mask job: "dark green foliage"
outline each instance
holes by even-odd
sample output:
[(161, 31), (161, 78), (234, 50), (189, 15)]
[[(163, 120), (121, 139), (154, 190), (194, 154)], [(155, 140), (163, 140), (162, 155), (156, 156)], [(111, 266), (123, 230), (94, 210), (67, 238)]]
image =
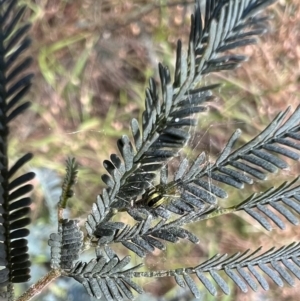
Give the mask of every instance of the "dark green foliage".
[[(126, 135), (118, 141), (118, 146), (124, 162), (116, 155), (111, 155), (111, 161), (105, 159), (104, 166), (109, 173), (101, 177), (108, 187), (98, 199), (87, 221), (86, 228), (90, 237), (99, 237), (99, 232), (103, 237), (100, 243), (111, 241), (114, 235), (114, 230), (106, 231), (105, 223), (115, 214), (111, 206), (120, 211), (131, 211), (132, 201), (143, 206), (143, 202), (134, 201), (141, 195), (144, 200), (149, 194), (155, 175), (155, 171), (162, 169), (168, 161), (177, 156), (178, 152), (189, 140), (189, 129), (196, 124), (195, 114), (206, 110), (206, 102), (213, 99), (211, 90), (219, 86), (217, 84), (204, 87), (197, 87), (204, 74), (217, 71), (232, 69), (247, 58), (242, 55), (222, 53), (256, 41), (253, 36), (266, 32), (266, 18), (252, 17), (258, 8), (275, 1), (246, 1), (207, 1), (204, 21), (200, 9), (200, 4), (196, 1), (195, 14), (192, 16), (188, 55), (184, 55), (180, 40), (177, 47), (176, 68), (172, 85), (169, 69), (159, 64), (160, 83), (162, 88), (162, 95), (160, 99), (155, 81), (151, 79), (146, 94), (142, 132), (136, 119), (132, 119), (131, 126), (134, 142), (134, 146)], [(171, 212), (181, 215), (194, 210), (205, 211), (206, 204), (217, 205), (217, 197), (227, 197), (227, 192), (215, 185), (210, 185), (210, 178), (241, 189), (244, 183), (252, 183), (254, 179), (244, 174), (244, 170), (253, 177), (264, 179), (264, 174), (258, 170), (242, 162), (225, 160), (231, 152), (232, 147), (241, 132), (237, 131), (231, 139), (215, 165), (207, 164), (204, 153), (185, 174), (188, 165), (181, 165), (173, 183), (168, 183), (167, 187), (174, 186), (180, 188), (180, 197), (157, 208), (144, 208), (150, 214), (164, 218), (168, 218)], [(260, 164), (263, 159), (249, 156), (243, 159)], [(263, 165), (273, 172), (271, 163), (267, 162)], [(230, 163), (235, 169), (230, 169), (224, 166)], [(132, 216), (138, 219), (142, 216), (138, 213)], [(171, 238), (162, 234), (158, 235)]]
[(26, 282), (30, 277), (30, 264), (26, 239), (24, 239), (30, 232), (25, 228), (30, 222), (30, 218), (26, 217), (30, 214), (30, 207), (31, 202), (30, 198), (24, 196), (33, 189), (33, 186), (27, 183), (33, 179), (34, 173), (30, 172), (20, 176), (13, 180), (12, 176), (19, 171), (22, 166), (32, 158), (32, 154), (27, 154), (22, 157), (10, 168), (8, 167), (7, 144), (7, 138), (9, 131), (9, 122), (23, 112), (30, 104), (30, 102), (22, 102), (23, 97), (30, 87), (31, 74), (25, 74), (31, 62), (31, 58), (24, 58), (19, 62), (19, 57), (23, 51), (29, 46), (30, 42), (26, 35), (30, 27), (28, 24), (18, 27), (19, 21), (23, 14), (25, 7), (17, 7), (17, 1), (0, 1), (0, 100), (0, 108), (1, 112), (0, 123), (1, 140), (0, 143), (1, 188), (0, 203), (0, 230), (1, 234), (0, 253), (0, 261), (3, 268), (0, 274), (0, 284), (2, 288), (8, 285), (9, 289), (7, 293), (2, 293), (12, 299), (13, 297), (13, 291), (11, 283)]
[(196, 298), (200, 298), (200, 293), (192, 275), (196, 276), (207, 290), (214, 296), (218, 293), (217, 286), (226, 294), (230, 294), (230, 290), (229, 286), (224, 278), (224, 272), (242, 291), (246, 293), (249, 287), (256, 292), (259, 285), (265, 290), (269, 290), (269, 284), (265, 277), (266, 274), (277, 286), (283, 286), (283, 280), (293, 287), (294, 283), (294, 276), (300, 280), (299, 243), (293, 243), (288, 246), (285, 246), (278, 249), (273, 248), (259, 255), (256, 254), (262, 250), (260, 248), (249, 254), (249, 249), (242, 254), (237, 253), (229, 257), (218, 254), (197, 266), (184, 269), (171, 270), (152, 273), (144, 272), (134, 272), (132, 277), (158, 277), (173, 276), (179, 286), (188, 288)]
[[(269, 231), (275, 225), (281, 229), (285, 228), (284, 218), (295, 226), (299, 223), (297, 215), (300, 211), (300, 187), (297, 179), (261, 193), (252, 195), (235, 206), (226, 208), (220, 207), (219, 200), (229, 198), (228, 186), (241, 189), (257, 180), (265, 180), (267, 173), (274, 173), (289, 167), (286, 158), (299, 161), (300, 139), (300, 106), (290, 115), (290, 108), (278, 114), (269, 126), (250, 141), (237, 148), (236, 143), (242, 133), (239, 129), (234, 132), (215, 162), (210, 162), (203, 152), (192, 163), (183, 157), (171, 180), (168, 174), (173, 159), (179, 156), (179, 152), (189, 141), (191, 128), (197, 125), (197, 121), (207, 109), (207, 103), (214, 99), (213, 91), (219, 84), (203, 85), (203, 78), (209, 73), (235, 69), (248, 58), (244, 55), (235, 53), (238, 47), (256, 43), (256, 36), (266, 33), (268, 18), (258, 13), (275, 0), (207, 0), (204, 13), (200, 9), (200, 1), (196, 1), (194, 13), (191, 17), (191, 25), (187, 55), (181, 42), (177, 43), (176, 63), (173, 81), (168, 67), (158, 64), (160, 83), (151, 78), (145, 94), (145, 107), (141, 126), (135, 118), (131, 122), (132, 140), (125, 135), (116, 142), (121, 155), (112, 154), (103, 164), (108, 173), (100, 176), (107, 186), (97, 198), (85, 223), (87, 234), (85, 238), (77, 220), (66, 220), (63, 215), (67, 202), (72, 196), (78, 168), (75, 159), (67, 159), (66, 173), (58, 206), (58, 231), (50, 235), (48, 243), (51, 248), (51, 275), (71, 277), (81, 283), (91, 297), (119, 300), (134, 299), (133, 290), (140, 294), (144, 291), (135, 283), (133, 278), (144, 277), (172, 277), (180, 287), (187, 288), (197, 298), (201, 297), (196, 278), (213, 297), (221, 290), (224, 294), (230, 294), (229, 278), (245, 293), (250, 289), (255, 291), (260, 287), (268, 291), (269, 285), (266, 275), (278, 286), (282, 287), (285, 282), (293, 286), (296, 278), (300, 278), (300, 242), (261, 253), (261, 247), (253, 252), (237, 253), (229, 257), (218, 254), (194, 267), (146, 272), (137, 271), (142, 264), (125, 268), (131, 261), (130, 255), (121, 260), (108, 244), (119, 243), (140, 257), (144, 257), (156, 249), (165, 250), (167, 242), (175, 243), (184, 238), (195, 244), (199, 242), (196, 235), (184, 228), (188, 224), (215, 217), (222, 214), (243, 211), (249, 214)], [(25, 7), (16, 8), (17, 0), (0, 2), (0, 125), (1, 138), (0, 145), (1, 192), (0, 199), (0, 265), (0, 286), (9, 288), (0, 293), (3, 298), (14, 300), (12, 283), (23, 282), (29, 280), (30, 264), (26, 237), (30, 232), (25, 228), (30, 222), (30, 198), (26, 196), (34, 187), (29, 183), (35, 176), (31, 171), (11, 179), (33, 156), (29, 153), (20, 158), (12, 167), (8, 168), (7, 147), (8, 123), (26, 109), (31, 103), (21, 101), (30, 86), (31, 75), (26, 73), (32, 58), (25, 58), (20, 63), (16, 60), (31, 41), (24, 36), (31, 25), (17, 26)], [(91, 247), (95, 249), (95, 257), (87, 263), (78, 260), (81, 252)], [(117, 216), (128, 213), (133, 219), (133, 224), (127, 224), (127, 219), (118, 222)]]
[(73, 196), (73, 187), (75, 183), (78, 170), (77, 169), (77, 163), (74, 158), (68, 158), (67, 162), (66, 170), (66, 174), (62, 186), (62, 190), (59, 203), (58, 204), (58, 219), (59, 217), (58, 233), (51, 233), (48, 243), (51, 248), (51, 267), (54, 269), (58, 269), (60, 268), (66, 270), (73, 268), (74, 262), (76, 260), (79, 258), (79, 254), (82, 248), (83, 244), (83, 233), (79, 228), (77, 220), (72, 220), (62, 219), (63, 215), (63, 210), (67, 204), (67, 200)]
[(75, 260), (79, 259), (79, 253), (81, 250), (83, 243), (83, 232), (79, 230), (78, 221), (74, 220), (63, 220), (59, 228), (59, 232), (51, 234), (48, 243), (51, 248), (51, 267), (55, 269), (56, 268), (60, 268), (68, 270), (72, 268)]
[(83, 285), (86, 289), (89, 295), (100, 299), (102, 295), (108, 300), (120, 300), (133, 299), (134, 297), (131, 291), (131, 288), (140, 294), (144, 292), (138, 285), (131, 280), (134, 274), (134, 270), (138, 269), (142, 265), (140, 265), (124, 270), (125, 266), (130, 263), (130, 256), (126, 256), (121, 261), (119, 258), (110, 248), (106, 247), (105, 249), (106, 255), (99, 253), (96, 259), (92, 259), (89, 263), (77, 262), (76, 266), (70, 271), (69, 276), (72, 277)]
[[(133, 299), (130, 287), (140, 293), (141, 289), (130, 279), (136, 277), (174, 277), (179, 286), (188, 288), (197, 299), (201, 296), (194, 280), (196, 276), (212, 295), (216, 295), (219, 287), (226, 295), (230, 293), (228, 277), (245, 293), (250, 288), (255, 291), (261, 286), (266, 291), (269, 287), (265, 274), (279, 286), (283, 286), (283, 280), (293, 286), (294, 280), (291, 273), (299, 278), (299, 244), (292, 244), (257, 255), (260, 250), (235, 254), (230, 257), (217, 255), (195, 267), (164, 271), (134, 272), (139, 266), (124, 271), (120, 271), (129, 261), (129, 257), (120, 261), (118, 257), (106, 244), (119, 243), (139, 256), (144, 257), (156, 249), (165, 250), (165, 242), (176, 243), (182, 238), (198, 244), (198, 238), (183, 227), (188, 224), (214, 217), (220, 214), (244, 210), (270, 231), (272, 227), (269, 219), (282, 229), (286, 226), (278, 215), (284, 216), (289, 222), (296, 225), (298, 220), (295, 214), (300, 212), (297, 180), (257, 195), (253, 195), (233, 208), (220, 208), (218, 200), (227, 198), (226, 185), (241, 189), (257, 180), (265, 180), (267, 174), (289, 167), (283, 157), (299, 160), (299, 107), (289, 116), (289, 109), (279, 114), (264, 131), (247, 143), (234, 150), (234, 146), (241, 134), (239, 129), (234, 132), (215, 162), (209, 162), (203, 152), (190, 164), (187, 159), (182, 159), (171, 181), (168, 176), (169, 163), (189, 140), (189, 130), (197, 124), (198, 114), (206, 111), (207, 103), (213, 100), (212, 90), (220, 85), (203, 86), (202, 81), (204, 74), (237, 68), (248, 57), (231, 51), (243, 46), (256, 43), (255, 36), (265, 33), (267, 18), (258, 14), (259, 11), (275, 1), (262, 0), (214, 1), (207, 0), (204, 15), (200, 10), (200, 1), (196, 2), (194, 16), (192, 14), (188, 53), (184, 53), (181, 41), (178, 42), (175, 71), (173, 83), (168, 68), (159, 63), (161, 94), (155, 81), (151, 79), (146, 94), (142, 126), (134, 118), (131, 123), (133, 142), (126, 136), (118, 140), (117, 145), (122, 158), (114, 154), (102, 163), (107, 171), (101, 178), (107, 186), (94, 204), (85, 224), (88, 235), (88, 245), (96, 248), (96, 258), (87, 263), (78, 262), (67, 274), (84, 285), (90, 295), (99, 298), (103, 295), (108, 300)], [(59, 257), (62, 239), (55, 234), (50, 240), (53, 260)], [(112, 218), (125, 211), (136, 221), (133, 226)], [(55, 262), (54, 268), (62, 268), (61, 263)], [(108, 260), (100, 251), (104, 247)], [(160, 175), (160, 182), (156, 181), (156, 175)]]
[(66, 208), (67, 202), (68, 199), (72, 197), (74, 193), (72, 189), (71, 189), (74, 184), (75, 184), (78, 171), (78, 167), (76, 162), (74, 158), (68, 158), (67, 163), (66, 171), (66, 175), (62, 186), (62, 193), (60, 198), (59, 205), (62, 209)]
[[(294, 186), (300, 180), (297, 177), (293, 182), (289, 183), (287, 182), (283, 183), (280, 187), (276, 188), (272, 188), (258, 195), (253, 195), (237, 206), (236, 210), (244, 210), (259, 222), (265, 228), (270, 231), (273, 228), (266, 218), (266, 217), (272, 220), (276, 226), (282, 229), (285, 229), (285, 223), (279, 218), (283, 216), (291, 223), (295, 225), (299, 224), (298, 218), (293, 214), (300, 213), (300, 203), (299, 205), (300, 197), (300, 185)], [(271, 211), (268, 207), (272, 207), (276, 210)]]
[[(298, 161), (300, 155), (295, 151), (289, 150), (286, 146), (298, 150), (297, 138), (300, 138), (298, 134), (299, 126), (298, 127), (300, 106), (286, 119), (289, 109), (281, 113), (272, 121), (268, 127), (248, 143), (233, 151), (233, 147), (242, 132), (238, 129), (232, 136), (218, 158), (213, 164), (206, 161), (204, 152), (201, 154), (188, 171), (186, 162), (182, 161), (174, 180), (168, 185), (176, 185), (181, 191), (181, 195), (172, 205), (181, 208), (181, 214), (192, 211), (189, 208), (183, 209), (183, 205), (191, 205), (197, 208), (202, 208), (204, 203), (215, 205), (217, 204), (217, 197), (222, 198), (227, 198), (227, 192), (215, 184), (210, 183), (211, 179), (221, 182), (238, 189), (243, 189), (245, 184), (253, 184), (255, 179), (264, 180), (267, 172), (275, 173), (279, 169), (284, 169), (288, 168), (288, 164), (276, 154), (279, 154)], [(287, 212), (292, 223), (296, 220)], [(250, 214), (256, 214), (249, 210), (245, 209)], [(281, 206), (275, 205), (279, 211)], [(170, 205), (165, 208), (170, 210)]]
[[(117, 142), (124, 162), (116, 155), (112, 155), (110, 161), (105, 159), (104, 164), (108, 174), (101, 177), (108, 187), (99, 195), (91, 213), (87, 219), (86, 226), (91, 242), (99, 246), (119, 242), (142, 258), (157, 249), (165, 250), (165, 246), (161, 241), (175, 242), (185, 238), (194, 243), (198, 242), (197, 236), (183, 228), (187, 224), (216, 216), (228, 212), (243, 210), (252, 216), (268, 230), (272, 228), (269, 219), (282, 229), (286, 226), (278, 215), (283, 215), (290, 223), (297, 224), (298, 220), (294, 213), (300, 211), (297, 181), (286, 183), (277, 189), (271, 189), (260, 195), (250, 197), (235, 207), (223, 209), (218, 206), (218, 199), (228, 198), (228, 194), (221, 183), (241, 189), (257, 180), (264, 180), (268, 172), (273, 173), (289, 167), (282, 156), (296, 160), (300, 158), (298, 141), (299, 107), (289, 116), (289, 109), (279, 114), (264, 131), (247, 143), (234, 150), (234, 146), (241, 133), (239, 129), (234, 133), (215, 162), (209, 162), (203, 152), (191, 165), (185, 158), (181, 162), (171, 182), (168, 177), (168, 163), (188, 141), (190, 127), (196, 124), (194, 115), (206, 110), (206, 102), (213, 99), (211, 90), (218, 86), (197, 87), (203, 75), (212, 72), (236, 68), (239, 64), (247, 59), (245, 56), (226, 52), (256, 42), (254, 36), (262, 34), (266, 31), (266, 18), (255, 14), (261, 9), (275, 1), (242, 1), (207, 1), (205, 15), (203, 21), (198, 1), (192, 17), (188, 56), (184, 57), (181, 41), (178, 42), (175, 74), (173, 85), (171, 81), (169, 71), (166, 67), (159, 65), (160, 81), (162, 88), (162, 95), (160, 100), (154, 80), (150, 80), (150, 86), (146, 93), (146, 109), (144, 113), (142, 132), (136, 120), (131, 122), (134, 144), (125, 135)], [(248, 251), (242, 254), (236, 254), (228, 258), (218, 255), (193, 268), (151, 272), (133, 272), (134, 277), (156, 277), (173, 276), (179, 285), (187, 288), (198, 298), (200, 293), (191, 275), (194, 274), (212, 295), (216, 295), (217, 289), (214, 283), (226, 294), (231, 293), (227, 281), (219, 272), (223, 271), (244, 293), (250, 288), (257, 291), (258, 285), (267, 290), (269, 286), (263, 274), (267, 275), (279, 286), (283, 285), (282, 278), (292, 286), (294, 282), (290, 272), (298, 277), (299, 244), (293, 244), (275, 251), (273, 249), (260, 255), (255, 255), (260, 249), (249, 255)], [(111, 293), (116, 289), (103, 284), (105, 276), (93, 275), (87, 280), (87, 275), (79, 280), (88, 290), (90, 295), (98, 297), (101, 289), (107, 299), (122, 299)], [(137, 222), (132, 226), (110, 220), (116, 213), (124, 211), (131, 215)], [(160, 173), (160, 183), (156, 184), (155, 179), (158, 169)], [(96, 265), (96, 261), (90, 265)]]

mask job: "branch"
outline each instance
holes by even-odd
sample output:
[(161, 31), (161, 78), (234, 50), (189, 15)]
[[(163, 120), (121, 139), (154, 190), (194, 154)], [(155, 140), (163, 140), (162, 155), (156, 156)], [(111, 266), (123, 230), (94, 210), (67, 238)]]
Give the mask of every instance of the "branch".
[(57, 278), (62, 275), (62, 270), (58, 269), (53, 269), (48, 273), (36, 283), (31, 286), (26, 292), (19, 297), (16, 301), (28, 301), (35, 297), (37, 295), (41, 293), (41, 291), (53, 281)]

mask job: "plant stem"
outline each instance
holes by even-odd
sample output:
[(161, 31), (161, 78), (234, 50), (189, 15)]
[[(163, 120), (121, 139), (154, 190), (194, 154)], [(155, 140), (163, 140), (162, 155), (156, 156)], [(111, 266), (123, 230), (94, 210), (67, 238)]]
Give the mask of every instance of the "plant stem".
[(62, 272), (60, 269), (54, 269), (49, 272), (42, 278), (36, 283), (31, 286), (26, 292), (19, 297), (16, 301), (28, 301), (30, 300), (37, 295), (49, 284), (54, 280), (60, 276)]
[(222, 207), (217, 208), (212, 212), (203, 216), (204, 217), (200, 219), (202, 220), (210, 219), (221, 215), (232, 213), (236, 211), (237, 211), (236, 206), (231, 206), (233, 207), (224, 208), (220, 208)]

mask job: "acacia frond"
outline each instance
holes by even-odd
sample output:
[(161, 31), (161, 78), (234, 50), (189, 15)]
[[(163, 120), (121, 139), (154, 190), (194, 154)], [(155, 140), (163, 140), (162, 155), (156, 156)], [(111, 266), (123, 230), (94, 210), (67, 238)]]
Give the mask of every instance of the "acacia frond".
[[(241, 254), (237, 253), (229, 257), (226, 254), (222, 255), (218, 254), (197, 266), (186, 268), (179, 268), (175, 270), (168, 270), (152, 272), (134, 272), (132, 277), (152, 277), (150, 278), (172, 276), (179, 286), (188, 288), (194, 295), (197, 299), (201, 295), (197, 285), (191, 275), (195, 275), (209, 292), (214, 296), (218, 293), (215, 284), (226, 294), (230, 294), (230, 288), (228, 282), (228, 278), (223, 276), (224, 272), (245, 294), (249, 287), (256, 292), (260, 285), (264, 290), (269, 290), (269, 285), (265, 277), (266, 274), (276, 285), (282, 287), (284, 284), (283, 280), (293, 287), (294, 279), (291, 274), (300, 279), (300, 243), (293, 243), (277, 249), (273, 248), (259, 255), (256, 254), (261, 251), (261, 247), (251, 253), (247, 250)], [(207, 273), (211, 277), (207, 278)]]
[(81, 250), (83, 243), (83, 233), (79, 228), (77, 220), (68, 220), (64, 219), (60, 224), (58, 233), (52, 233), (48, 242), (48, 244), (51, 248), (51, 266), (53, 269), (58, 268), (65, 269), (67, 270), (73, 268), (74, 262), (76, 260), (79, 258), (79, 253)]
[(142, 194), (150, 187), (156, 172), (161, 169), (166, 162), (178, 154), (179, 150), (186, 144), (189, 139), (188, 129), (196, 124), (193, 114), (206, 110), (205, 102), (212, 99), (212, 90), (219, 85), (196, 87), (201, 81), (203, 75), (215, 71), (233, 69), (246, 59), (245, 56), (223, 53), (242, 46), (255, 43), (254, 36), (264, 33), (266, 29), (265, 23), (266, 19), (262, 17), (254, 16), (258, 11), (275, 1), (255, 1), (242, 0), (238, 1), (207, 1), (204, 18), (201, 14), (199, 1), (197, 1), (194, 15), (192, 16), (188, 55), (183, 54), (181, 42), (178, 42), (176, 67), (174, 81), (172, 85), (169, 69), (159, 64), (160, 81), (162, 92), (160, 98), (155, 81), (151, 78), (149, 88), (146, 92), (145, 110), (143, 114), (143, 123), (141, 128), (135, 119), (132, 120), (131, 127), (134, 140), (134, 146), (126, 135), (118, 140), (118, 146), (124, 162), (115, 154), (111, 156), (111, 160), (104, 161), (104, 166), (109, 173), (101, 178), (108, 185), (107, 192), (110, 204), (117, 208), (130, 206), (130, 201), (135, 199)]
[[(188, 55), (183, 54), (181, 42), (178, 41), (176, 67), (173, 85), (171, 81), (171, 76), (168, 68), (159, 65), (160, 82), (162, 91), (160, 98), (155, 80), (151, 79), (149, 87), (146, 92), (145, 107), (142, 128), (134, 118), (131, 123), (134, 145), (126, 135), (119, 139), (117, 144), (123, 160), (116, 154), (111, 155), (110, 160), (104, 160), (104, 166), (108, 173), (101, 177), (108, 187), (103, 192), (102, 198), (106, 209), (101, 219), (93, 215), (93, 211), (89, 216), (90, 220), (86, 223), (89, 235), (93, 236), (93, 231), (102, 227), (101, 223), (107, 222), (114, 214), (112, 207), (118, 209), (127, 208), (152, 185), (157, 171), (164, 167), (166, 162), (178, 155), (178, 151), (189, 141), (189, 129), (197, 123), (192, 115), (206, 110), (206, 102), (212, 99), (212, 91), (217, 85), (195, 87), (201, 83), (202, 75), (215, 71), (233, 69), (246, 59), (246, 56), (222, 54), (229, 50), (254, 43), (252, 36), (264, 33), (266, 28), (264, 17), (253, 17), (258, 11), (274, 1), (253, 1), (242, 0), (238, 1), (207, 1), (206, 8), (203, 21), (198, 0), (195, 7), (195, 12), (191, 19), (191, 25)], [(204, 182), (200, 190), (194, 185), (188, 185), (184, 187), (187, 192), (181, 195), (183, 201), (179, 200), (168, 205), (170, 210), (176, 213), (181, 214), (194, 208), (203, 209), (203, 203), (200, 199), (205, 197), (205, 202), (216, 203), (216, 197), (205, 189), (208, 183)], [(163, 217), (167, 215), (166, 210), (159, 208), (155, 212)], [(216, 188), (215, 193), (220, 195), (227, 196), (223, 190)], [(198, 184), (201, 186), (201, 180)]]
[[(300, 106), (287, 118), (290, 108), (278, 114), (268, 127), (250, 141), (237, 149), (233, 151), (232, 149), (242, 131), (237, 130), (229, 140), (216, 162), (209, 165), (204, 169), (192, 175), (189, 180), (187, 176), (184, 181), (191, 181), (194, 185), (204, 186), (202, 178), (210, 178), (236, 188), (241, 189), (244, 187), (244, 183), (248, 184), (252, 184), (254, 179), (262, 180), (266, 180), (266, 172), (275, 173), (278, 169), (284, 169), (288, 168), (288, 164), (278, 156), (278, 154), (294, 160), (300, 160), (300, 154), (297, 152), (300, 148), (300, 144), (296, 142), (300, 140), (299, 130), (300, 110)], [(222, 192), (219, 187), (217, 196), (222, 198), (222, 193), (225, 198), (227, 194)], [(213, 189), (210, 193), (214, 194)]]
[(109, 301), (118, 300), (132, 300), (134, 296), (131, 291), (132, 289), (141, 294), (144, 290), (131, 280), (132, 279), (134, 270), (140, 268), (142, 264), (123, 270), (130, 263), (131, 257), (127, 256), (120, 260), (118, 256), (108, 247), (105, 248), (106, 256), (103, 254), (98, 254), (97, 259), (92, 259), (89, 263), (77, 262), (75, 266), (68, 274), (68, 276), (72, 277), (83, 285), (86, 289), (88, 294), (93, 297), (100, 299), (102, 295)]
[(156, 225), (152, 226), (153, 217), (149, 212), (150, 211), (134, 210), (127, 211), (133, 215), (132, 216), (141, 221), (132, 226), (127, 225), (121, 222), (103, 222), (105, 207), (102, 199), (99, 195), (97, 199), (97, 204), (93, 204), (92, 214), (87, 217), (86, 228), (91, 239), (96, 238), (98, 245), (105, 245), (109, 243), (121, 243), (126, 247), (141, 257), (143, 257), (148, 253), (153, 252), (155, 248), (165, 250), (165, 245), (159, 240), (163, 240), (175, 243), (180, 239), (187, 239), (194, 243), (198, 243), (198, 238), (189, 231), (180, 227), (186, 223), (177, 223), (175, 226), (174, 222), (168, 222), (164, 219), (157, 222)]
[(147, 253), (151, 253), (157, 248), (161, 250), (165, 250), (165, 245), (159, 240), (162, 240), (174, 243), (178, 242), (179, 239), (187, 239), (193, 243), (198, 243), (199, 239), (193, 234), (189, 231), (181, 227), (181, 225), (175, 222), (166, 222), (165, 220), (161, 220), (152, 227), (152, 216), (149, 214), (147, 219), (135, 224), (133, 227), (127, 226), (121, 231), (118, 231), (113, 239), (114, 242), (120, 242), (126, 247), (141, 257), (145, 257)]
[[(266, 172), (274, 173), (281, 169), (285, 169), (289, 168), (288, 163), (279, 156), (281, 156), (296, 160), (300, 160), (300, 132), (299, 122), (300, 118), (300, 106), (287, 118), (290, 108), (281, 113), (260, 133), (250, 141), (237, 149), (233, 150), (234, 145), (242, 133), (239, 129), (233, 134), (217, 159), (214, 163), (208, 163), (204, 153), (201, 153), (189, 168), (186, 159), (182, 160), (175, 175), (174, 180), (168, 183), (169, 186), (176, 186), (180, 193), (180, 197), (175, 198), (164, 208), (178, 214), (182, 214), (196, 210), (201, 211), (206, 210), (207, 206), (213, 206), (217, 207), (217, 198), (228, 198), (227, 192), (219, 186), (218, 182), (223, 183), (238, 189), (243, 189), (245, 184), (253, 184), (255, 179), (262, 180), (266, 180)], [(215, 180), (213, 184), (211, 180)]]
[(78, 171), (78, 167), (77, 163), (74, 158), (68, 158), (66, 162), (66, 175), (63, 182), (62, 187), (62, 191), (59, 203), (59, 207), (64, 208), (66, 208), (67, 202), (67, 200), (73, 196), (74, 195), (74, 191), (72, 189), (73, 185), (75, 184)]
[[(299, 225), (299, 221), (294, 213), (300, 214), (300, 185), (294, 186), (299, 180), (299, 176), (298, 178), (291, 182), (285, 182), (277, 188), (271, 188), (266, 191), (259, 194), (253, 194), (243, 202), (236, 207), (236, 211), (242, 210), (246, 212), (259, 222), (263, 227), (269, 231), (271, 231), (272, 227), (268, 220), (269, 219), (273, 221), (275, 225), (281, 229), (285, 229), (285, 223), (280, 219), (280, 215), (284, 217), (291, 223), (295, 225)], [(269, 207), (273, 208), (275, 210), (270, 210)]]
[(0, 294), (11, 300), (13, 299), (13, 283), (26, 282), (30, 277), (30, 264), (27, 245), (28, 243), (25, 237), (29, 234), (29, 230), (25, 228), (30, 222), (29, 218), (31, 199), (24, 196), (33, 190), (33, 186), (27, 183), (33, 179), (35, 173), (29, 172), (13, 180), (12, 176), (19, 171), (22, 166), (32, 158), (32, 154), (29, 153), (20, 158), (11, 168), (8, 167), (7, 142), (9, 131), (9, 123), (30, 106), (30, 102), (22, 102), (24, 96), (31, 85), (32, 74), (25, 73), (32, 60), (30, 57), (20, 58), (21, 53), (30, 45), (30, 40), (25, 36), (31, 26), (27, 24), (20, 26), (18, 25), (26, 6), (17, 6), (17, 0), (0, 1), (0, 29), (1, 33), (0, 44), (0, 108), (1, 112), (0, 123), (0, 157), (1, 175), (0, 184), (1, 188), (0, 203), (0, 231), (1, 235), (0, 250), (0, 264), (3, 268), (0, 273), (0, 285), (2, 288), (7, 287), (7, 291)]

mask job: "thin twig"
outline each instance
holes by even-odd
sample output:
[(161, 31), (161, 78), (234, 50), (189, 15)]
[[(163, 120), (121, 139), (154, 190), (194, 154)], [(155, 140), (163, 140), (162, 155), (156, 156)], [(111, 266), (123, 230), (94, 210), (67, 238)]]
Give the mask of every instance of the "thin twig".
[(60, 269), (54, 269), (49, 272), (42, 278), (36, 283), (31, 286), (26, 292), (19, 297), (16, 301), (28, 301), (30, 300), (37, 295), (48, 285), (53, 281), (60, 276), (61, 276), (62, 272)]

